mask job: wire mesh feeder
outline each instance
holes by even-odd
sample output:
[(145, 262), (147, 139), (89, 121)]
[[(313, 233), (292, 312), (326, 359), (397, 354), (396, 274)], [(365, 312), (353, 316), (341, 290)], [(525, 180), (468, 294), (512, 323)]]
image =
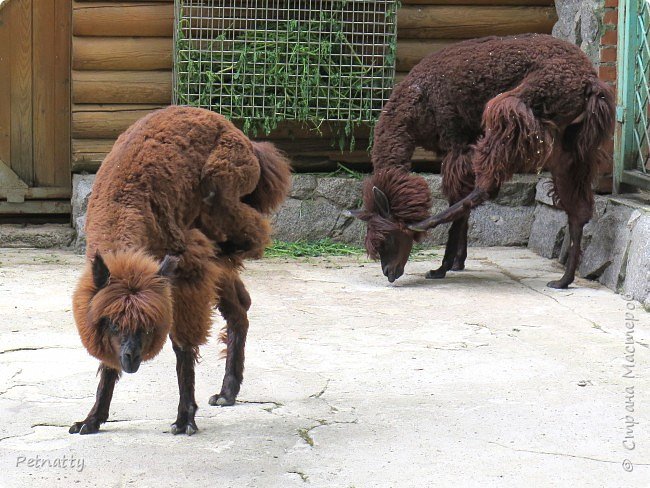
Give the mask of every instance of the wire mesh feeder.
[(255, 136), (260, 130), (268, 134), (282, 120), (306, 121), (316, 128), (324, 121), (341, 121), (344, 134), (353, 146), (353, 130), (356, 125), (375, 121), (388, 98), (394, 82), (396, 41), (396, 14), (399, 2), (391, 0), (210, 0), (175, 0), (175, 24), (174, 103), (203, 107), (217, 111), (230, 119), (242, 121), (244, 131)]

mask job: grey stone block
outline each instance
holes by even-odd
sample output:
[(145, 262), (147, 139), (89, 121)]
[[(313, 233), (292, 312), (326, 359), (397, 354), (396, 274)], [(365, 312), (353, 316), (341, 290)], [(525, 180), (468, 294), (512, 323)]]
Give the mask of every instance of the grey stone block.
[[(445, 245), (446, 243), (450, 224), (442, 225), (428, 231), (427, 236), (423, 239), (422, 244), (425, 247)], [(432, 211), (432, 215), (439, 213), (446, 209), (449, 206), (446, 200), (437, 198), (433, 200)]]
[(592, 279), (597, 279), (611, 289), (618, 290), (622, 280), (621, 271), (625, 272), (624, 263), (627, 257), (630, 240), (631, 230), (627, 224), (634, 209), (611, 201), (604, 214), (598, 221), (589, 244), (584, 250), (579, 270), (580, 276)]
[(315, 240), (330, 237), (337, 228), (342, 226), (345, 219), (341, 214), (341, 209), (322, 197), (312, 200), (301, 200), (291, 199), (287, 200), (273, 217), (272, 224), (274, 231), (274, 238), (285, 241), (308, 240)]
[(74, 174), (72, 182), (72, 196), (71, 200), (72, 208), (72, 224), (75, 229), (79, 230), (83, 230), (83, 226), (79, 226), (79, 218), (84, 217), (87, 210), (88, 200), (90, 196), (95, 175), (84, 175)]
[(539, 204), (535, 209), (534, 214), (534, 218), (528, 243), (528, 247), (535, 252), (547, 258), (555, 258), (559, 256), (563, 240), (566, 233), (567, 217), (565, 212), (544, 204)]
[(555, 4), (558, 15), (558, 21), (555, 25), (552, 32), (554, 36), (571, 42), (580, 46), (583, 51), (587, 54), (594, 64), (597, 64), (599, 59), (599, 49), (604, 9), (604, 0), (556, 0)]
[(292, 174), (292, 187), (290, 193), (290, 197), (302, 200), (302, 199), (312, 198), (314, 192), (317, 186), (317, 178), (315, 175), (301, 174)]
[[(595, 199), (594, 211), (591, 219), (583, 228), (583, 234), (581, 242), (581, 249), (584, 250), (589, 246), (595, 232), (598, 227), (599, 219), (604, 215), (608, 202), (608, 197), (597, 195), (596, 194)], [(564, 241), (559, 256), (560, 262), (564, 264), (568, 257), (568, 252), (570, 248), (570, 237), (568, 229), (564, 236)]]
[(535, 199), (536, 201), (552, 207), (553, 203), (552, 198), (547, 194), (552, 187), (552, 182), (551, 178), (547, 177), (542, 177), (538, 182), (536, 186), (536, 190)]
[(650, 214), (642, 214), (638, 210), (631, 216), (629, 224), (632, 228), (629, 248), (628, 252), (623, 290), (624, 293), (645, 304), (650, 301)]
[(446, 198), (442, 190), (442, 176), (437, 174), (421, 174), (427, 183), (431, 191), (433, 199), (443, 199), (446, 203)]
[(0, 247), (11, 248), (37, 248), (41, 249), (56, 248), (65, 248), (71, 245), (75, 234), (74, 230), (70, 225), (62, 224), (26, 225), (14, 224), (4, 224), (0, 226)]
[(92, 192), (92, 186), (96, 175), (84, 175), (74, 174), (72, 184), (72, 197), (71, 201), (72, 207), (72, 224), (76, 232), (76, 237), (73, 246), (78, 252), (84, 252), (86, 244), (85, 224), (88, 201)]
[(476, 246), (509, 246), (526, 245), (528, 242), (534, 217), (534, 207), (513, 207), (487, 202), (472, 211), (469, 222), (469, 244)]
[(337, 177), (319, 177), (317, 180), (317, 185), (314, 193), (315, 197), (321, 197), (326, 199), (338, 206), (344, 209), (348, 209), (359, 208), (362, 203), (362, 181), (358, 179)]
[(515, 207), (518, 206), (529, 206), (534, 204), (537, 184), (540, 177), (534, 174), (522, 174), (520, 175), (515, 175), (511, 180), (504, 183), (501, 188), (498, 196), (494, 201), (495, 204)]

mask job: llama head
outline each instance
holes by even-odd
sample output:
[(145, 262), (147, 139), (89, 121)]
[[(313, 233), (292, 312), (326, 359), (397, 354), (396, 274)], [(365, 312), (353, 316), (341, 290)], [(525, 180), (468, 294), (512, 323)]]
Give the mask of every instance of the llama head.
[(144, 252), (128, 252), (108, 253), (103, 256), (97, 253), (84, 272), (75, 291), (73, 299), (73, 312), (82, 342), (90, 354), (112, 368), (130, 373), (137, 372), (141, 362), (153, 358), (160, 352), (172, 325), (173, 317), (172, 295), (170, 278), (174, 275), (178, 261), (176, 257), (166, 256), (161, 264)]
[(431, 204), (431, 192), (425, 180), (420, 176), (412, 174), (402, 168), (393, 167), (376, 171), (365, 183), (363, 191), (363, 208), (351, 211), (351, 215), (361, 219), (367, 223), (367, 231), (365, 239), (365, 246), (369, 256), (373, 259), (380, 259), (383, 273), (391, 283), (402, 275), (414, 243), (420, 241), (426, 233), (409, 229), (408, 225), (422, 220), (429, 216)]

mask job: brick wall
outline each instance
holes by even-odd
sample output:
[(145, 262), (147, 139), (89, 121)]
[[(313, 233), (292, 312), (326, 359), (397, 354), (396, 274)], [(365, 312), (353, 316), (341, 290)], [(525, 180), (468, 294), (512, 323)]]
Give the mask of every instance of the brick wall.
[[(617, 35), (618, 15), (618, 0), (605, 0), (605, 10), (603, 18), (603, 35), (601, 39), (600, 53), (599, 77), (604, 80), (616, 88)], [(602, 193), (611, 193), (613, 184), (613, 165), (609, 164), (605, 167), (599, 168), (601, 176), (598, 186), (598, 191)], [(612, 155), (614, 150), (614, 141), (612, 139), (606, 148)]]

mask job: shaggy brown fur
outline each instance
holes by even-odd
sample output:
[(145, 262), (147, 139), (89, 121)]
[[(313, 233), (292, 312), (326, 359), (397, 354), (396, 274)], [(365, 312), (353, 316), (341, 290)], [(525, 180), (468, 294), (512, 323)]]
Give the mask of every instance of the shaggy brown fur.
[(200, 346), (207, 341), (212, 323), (212, 309), (217, 306), (226, 320), (227, 362), (222, 391), (210, 399), (211, 404), (233, 405), (243, 377), (245, 343), (248, 326), (247, 312), (251, 300), (238, 274), (245, 259), (260, 257), (269, 240), (270, 227), (266, 217), (285, 199), (290, 185), (290, 164), (271, 144), (252, 142), (221, 115), (202, 109), (172, 106), (155, 112), (138, 121), (120, 136), (98, 172), (89, 203), (86, 223), (88, 264), (73, 297), (74, 316), (84, 347), (102, 362), (96, 403), (86, 419), (73, 425), (69, 432), (93, 433), (106, 420), (114, 386), (121, 371), (134, 372), (142, 360), (151, 359), (160, 351), (169, 333), (176, 355), (180, 397), (178, 416), (171, 431), (195, 433), (194, 367)]
[[(375, 130), (372, 158), (375, 172), (396, 168), (406, 173), (410, 170), (410, 159), (417, 145), (443, 155), (443, 190), (449, 200), (450, 208), (438, 215), (411, 225), (396, 214), (390, 216), (397, 226), (408, 224), (417, 234), (444, 222), (453, 222), (442, 267), (427, 273), (428, 278), (441, 278), (449, 269), (463, 269), (466, 255), (467, 222), (471, 208), (498, 194), (501, 184), (517, 172), (536, 171), (546, 167), (552, 172), (554, 187), (551, 191), (555, 200), (568, 214), (572, 247), (565, 275), (559, 281), (548, 283), (553, 287), (565, 287), (572, 283), (579, 258), (582, 227), (590, 218), (593, 206), (592, 183), (598, 166), (607, 155), (599, 148), (612, 134), (614, 122), (614, 100), (611, 88), (598, 79), (590, 60), (576, 46), (549, 36), (536, 34), (502, 38), (492, 37), (462, 42), (432, 54), (417, 65), (394, 90), (382, 113)], [(374, 255), (386, 236), (374, 226), (368, 225), (368, 253)], [(399, 266), (394, 245), (391, 251), (382, 253), (383, 261), (393, 262), (392, 269)], [(396, 192), (387, 186), (375, 185), (387, 195)], [(366, 199), (366, 219), (374, 211)]]
[[(379, 259), (380, 247), (390, 233), (398, 230), (408, 232), (407, 225), (418, 222), (428, 217), (432, 202), (431, 192), (424, 179), (403, 171), (398, 168), (386, 168), (375, 172), (364, 184), (363, 193), (364, 210), (358, 217), (367, 222), (369, 231), (367, 232), (365, 245), (369, 255), (373, 259)], [(377, 207), (372, 188), (383, 188), (391, 206), (391, 214), (396, 218), (390, 219), (382, 216)], [(418, 233), (418, 237), (424, 237), (424, 233)]]

